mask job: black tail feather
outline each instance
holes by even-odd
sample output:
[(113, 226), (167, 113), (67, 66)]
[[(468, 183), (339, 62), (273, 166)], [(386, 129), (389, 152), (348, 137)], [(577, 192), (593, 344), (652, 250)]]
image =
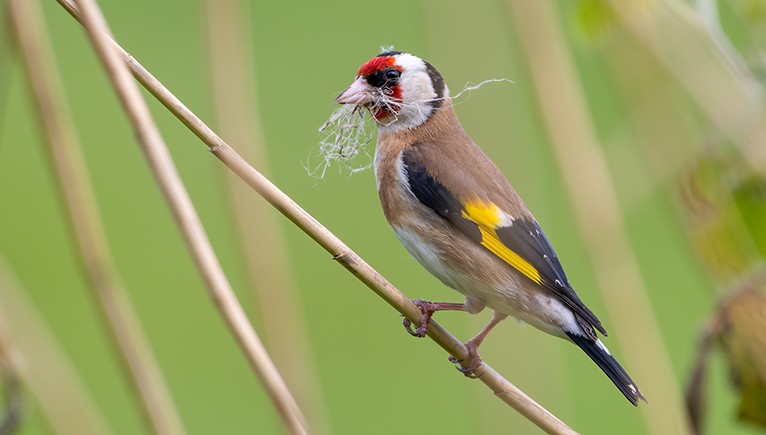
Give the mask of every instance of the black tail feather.
[(603, 371), (612, 381), (623, 394), (634, 406), (638, 406), (638, 400), (640, 399), (646, 402), (646, 400), (641, 392), (631, 378), (616, 360), (606, 349), (590, 339), (581, 335), (567, 332), (570, 339), (582, 349)]

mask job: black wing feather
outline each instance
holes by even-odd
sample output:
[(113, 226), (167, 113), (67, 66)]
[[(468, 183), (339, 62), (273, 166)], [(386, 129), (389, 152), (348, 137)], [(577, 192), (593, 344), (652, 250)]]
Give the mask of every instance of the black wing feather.
[[(607, 334), (597, 317), (583, 304), (571, 286), (560, 262), (549, 240), (537, 222), (531, 222), (524, 219), (515, 219), (512, 226), (499, 228), (495, 231), (503, 243), (530, 263), (540, 274), (543, 279), (542, 285), (553, 292), (569, 307), (606, 336)], [(584, 325), (580, 322), (586, 333), (594, 339), (596, 335), (591, 335), (592, 331), (589, 325)]]
[(463, 217), (464, 208), (461, 202), (445, 187), (434, 179), (428, 172), (425, 165), (418, 158), (418, 153), (413, 150), (404, 150), (403, 159), (411, 191), (422, 204), (434, 210), (437, 214), (457, 227), (470, 238), (480, 243), (482, 239), (481, 233), (477, 224)]

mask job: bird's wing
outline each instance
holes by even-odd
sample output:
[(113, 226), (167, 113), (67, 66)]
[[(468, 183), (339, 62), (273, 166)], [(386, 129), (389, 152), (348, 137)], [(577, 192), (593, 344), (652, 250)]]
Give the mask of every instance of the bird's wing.
[[(513, 216), (502, 210), (494, 203), (486, 199), (486, 195), (477, 194), (473, 197), (459, 197), (442, 184), (430, 173), (426, 155), (418, 151), (413, 146), (403, 150), (402, 157), (405, 169), (405, 175), (411, 191), (418, 201), (431, 209), (468, 237), (488, 250), (536, 284), (550, 291), (586, 322), (580, 322), (588, 337), (596, 340), (590, 324), (606, 336), (606, 331), (593, 313), (584, 305), (571, 287), (559, 260), (548, 239), (536, 221)], [(462, 179), (470, 185), (473, 180)], [(464, 173), (463, 177), (471, 177)]]

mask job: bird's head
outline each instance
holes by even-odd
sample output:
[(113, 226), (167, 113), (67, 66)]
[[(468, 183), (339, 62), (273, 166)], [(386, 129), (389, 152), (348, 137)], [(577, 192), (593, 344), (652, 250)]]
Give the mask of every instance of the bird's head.
[(400, 52), (390, 51), (378, 55), (362, 65), (352, 85), (342, 92), (335, 102), (337, 104), (353, 104), (367, 108), (382, 128), (394, 130), (414, 128), (422, 124), (438, 109), (449, 96), (446, 84), (440, 73), (429, 63), (411, 54)]

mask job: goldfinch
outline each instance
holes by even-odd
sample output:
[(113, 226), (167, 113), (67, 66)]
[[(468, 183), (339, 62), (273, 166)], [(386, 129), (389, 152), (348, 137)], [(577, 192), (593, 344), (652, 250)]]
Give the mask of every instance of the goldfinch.
[(374, 168), (379, 196), (385, 216), (397, 237), (413, 257), (441, 282), (463, 294), (466, 300), (463, 304), (416, 301), (424, 315), (421, 326), (414, 332), (405, 324), (413, 335), (425, 336), (431, 314), (441, 310), (460, 310), (475, 314), (487, 307), (495, 311), (492, 320), (478, 335), (466, 343), (472, 359), (461, 369), (469, 376), (482, 364), (477, 349), (491, 329), (510, 315), (543, 331), (576, 344), (600, 367), (629, 401), (636, 407), (639, 399), (646, 401), (638, 387), (598, 338), (595, 329), (606, 337), (606, 331), (597, 318), (581, 301), (571, 286), (552, 246), (534, 217), (509, 182), (493, 162), (469, 136), (458, 121), (444, 79), (432, 65), (411, 54), (389, 50), (373, 58), (360, 68), (352, 85), (342, 92), (334, 103), (356, 105), (368, 109), (378, 124), (378, 135), (374, 158)]

